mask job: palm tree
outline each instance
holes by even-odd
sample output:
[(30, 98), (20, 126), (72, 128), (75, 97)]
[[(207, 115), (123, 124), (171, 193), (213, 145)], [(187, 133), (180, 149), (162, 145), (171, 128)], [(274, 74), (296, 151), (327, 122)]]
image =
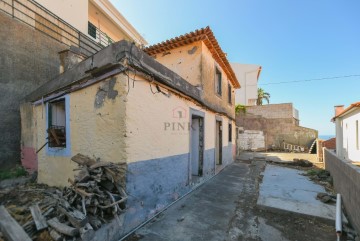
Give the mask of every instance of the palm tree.
[(269, 105), (270, 94), (266, 92), (261, 88), (258, 88), (258, 94), (257, 101), (257, 105), (263, 105), (263, 99), (265, 99)]
[(246, 106), (244, 105), (239, 104), (235, 105), (235, 113), (238, 114), (241, 112), (246, 113)]

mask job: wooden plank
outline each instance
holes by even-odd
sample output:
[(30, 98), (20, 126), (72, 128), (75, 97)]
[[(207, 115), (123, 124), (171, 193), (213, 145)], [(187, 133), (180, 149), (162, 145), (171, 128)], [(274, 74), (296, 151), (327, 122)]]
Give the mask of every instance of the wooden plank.
[(83, 165), (90, 166), (96, 163), (96, 161), (90, 158), (79, 153), (78, 154), (72, 157), (71, 160), (79, 164), (79, 165)]
[(7, 241), (20, 241), (18, 240), (27, 241), (31, 241), (31, 239), (18, 223), (13, 219), (4, 206), (0, 206), (0, 227), (1, 231), (5, 237)]
[(36, 204), (32, 206), (31, 205), (29, 209), (30, 209), (32, 216), (36, 226), (37, 230), (41, 230), (47, 228), (48, 226), (46, 220), (42, 214), (40, 209), (38, 205)]
[(48, 225), (55, 229), (57, 232), (70, 236), (74, 237), (75, 236), (79, 234), (79, 230), (77, 228), (73, 228), (69, 226), (59, 222), (59, 221), (56, 217), (47, 221)]

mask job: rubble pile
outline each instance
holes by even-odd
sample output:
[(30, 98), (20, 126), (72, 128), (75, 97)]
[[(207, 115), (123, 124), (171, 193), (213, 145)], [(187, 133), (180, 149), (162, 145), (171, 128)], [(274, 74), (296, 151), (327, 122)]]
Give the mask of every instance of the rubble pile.
[[(94, 230), (99, 229), (104, 224), (117, 217), (124, 211), (127, 195), (124, 189), (125, 185), (126, 163), (116, 163), (97, 161), (81, 154), (78, 154), (70, 159), (79, 165), (78, 174), (74, 176), (74, 180), (69, 179), (70, 186), (65, 188), (61, 191), (55, 188), (52, 188), (44, 190), (45, 198), (27, 208), (21, 207), (8, 207), (7, 209), (18, 222), (20, 223), (19, 228), (23, 229), (33, 240), (73, 240), (79, 238), (82, 240), (91, 240), (94, 234)], [(21, 222), (19, 222), (19, 218), (14, 217), (14, 209), (23, 209), (18, 211)], [(15, 220), (15, 226), (19, 225)], [(4, 225), (1, 221), (0, 225)]]

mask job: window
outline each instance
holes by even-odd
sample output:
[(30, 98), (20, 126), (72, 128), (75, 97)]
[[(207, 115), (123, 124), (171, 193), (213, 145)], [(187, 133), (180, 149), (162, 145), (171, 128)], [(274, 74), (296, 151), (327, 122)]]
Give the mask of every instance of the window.
[(48, 103), (48, 131), (47, 129), (48, 137), (48, 146), (51, 147), (59, 147), (66, 148), (66, 118), (65, 103), (65, 99), (61, 99), (56, 101)]
[(232, 142), (232, 124), (229, 124), (228, 130), (229, 132), (229, 136), (228, 134), (229, 138), (229, 142)]
[(217, 68), (216, 67), (215, 80), (215, 88), (216, 92), (220, 97), (222, 94), (222, 78), (220, 70)]
[(94, 25), (90, 22), (88, 22), (88, 34), (95, 39), (97, 38), (97, 33), (96, 26)]
[(230, 84), (228, 84), (228, 103), (231, 104), (232, 104), (232, 89)]
[(358, 120), (356, 120), (356, 149), (359, 150), (359, 131), (358, 124)]

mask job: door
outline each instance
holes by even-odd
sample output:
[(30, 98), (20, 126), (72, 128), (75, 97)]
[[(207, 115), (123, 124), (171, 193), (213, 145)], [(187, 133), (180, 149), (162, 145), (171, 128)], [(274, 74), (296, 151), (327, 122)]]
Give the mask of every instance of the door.
[(192, 117), (191, 134), (191, 171), (192, 175), (198, 176), (202, 176), (203, 162), (204, 139), (203, 135), (204, 131), (203, 130), (203, 118), (195, 116)]
[(220, 121), (216, 121), (216, 125), (215, 142), (215, 156), (217, 166), (222, 164), (222, 122)]

